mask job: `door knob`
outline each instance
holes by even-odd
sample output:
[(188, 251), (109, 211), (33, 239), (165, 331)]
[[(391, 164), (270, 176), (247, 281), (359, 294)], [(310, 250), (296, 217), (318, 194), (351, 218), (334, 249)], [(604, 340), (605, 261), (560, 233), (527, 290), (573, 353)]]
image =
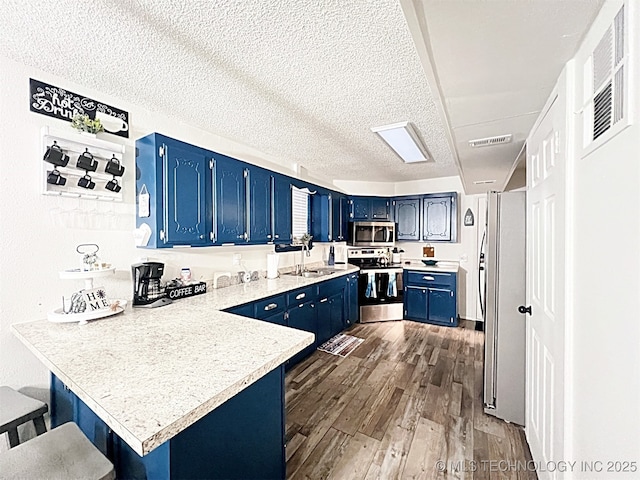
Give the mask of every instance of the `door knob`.
[(522, 305), (518, 307), (518, 309), (519, 313), (523, 314), (527, 314), (532, 315), (532, 311), (531, 306), (528, 306), (526, 307)]

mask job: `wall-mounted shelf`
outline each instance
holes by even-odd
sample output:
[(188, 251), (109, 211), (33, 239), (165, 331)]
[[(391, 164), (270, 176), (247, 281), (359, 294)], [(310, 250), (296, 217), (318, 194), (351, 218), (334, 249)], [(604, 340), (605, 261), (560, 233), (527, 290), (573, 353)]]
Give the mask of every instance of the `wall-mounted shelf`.
[[(110, 201), (123, 201), (123, 190), (117, 192), (106, 189), (107, 184), (114, 179), (114, 175), (104, 172), (108, 161), (114, 158), (122, 165), (125, 146), (120, 144), (93, 137), (69, 130), (56, 129), (44, 126), (41, 131), (42, 142), (41, 153), (43, 194)], [(54, 143), (60, 147), (64, 153), (69, 156), (68, 165), (55, 167), (62, 177), (66, 178), (66, 183), (62, 185), (47, 183), (47, 177), (54, 169), (54, 165), (42, 159), (48, 147), (52, 146)], [(98, 163), (97, 170), (88, 173), (95, 185), (94, 189), (88, 189), (78, 186), (78, 181), (88, 172), (75, 166), (80, 155), (88, 151)], [(122, 187), (122, 177), (115, 177), (120, 187)]]

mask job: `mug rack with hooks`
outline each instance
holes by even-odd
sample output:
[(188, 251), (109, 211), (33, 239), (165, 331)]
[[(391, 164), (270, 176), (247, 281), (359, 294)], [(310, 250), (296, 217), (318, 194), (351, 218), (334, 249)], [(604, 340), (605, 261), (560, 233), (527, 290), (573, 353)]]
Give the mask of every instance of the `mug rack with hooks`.
[(123, 165), (124, 145), (85, 135), (75, 132), (55, 129), (45, 126), (41, 133), (42, 140), (43, 194), (110, 201), (123, 201), (122, 184), (122, 179), (126, 169)]

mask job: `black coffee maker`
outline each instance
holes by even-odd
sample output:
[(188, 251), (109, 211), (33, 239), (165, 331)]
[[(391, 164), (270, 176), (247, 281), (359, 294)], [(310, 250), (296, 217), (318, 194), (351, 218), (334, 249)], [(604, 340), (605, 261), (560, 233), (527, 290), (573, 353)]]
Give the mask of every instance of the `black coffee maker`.
[(159, 262), (144, 262), (132, 265), (133, 286), (134, 290), (133, 299), (133, 307), (142, 307), (149, 308), (163, 306), (172, 303), (170, 299), (166, 297), (165, 289), (161, 285), (161, 280), (164, 270), (164, 264)]

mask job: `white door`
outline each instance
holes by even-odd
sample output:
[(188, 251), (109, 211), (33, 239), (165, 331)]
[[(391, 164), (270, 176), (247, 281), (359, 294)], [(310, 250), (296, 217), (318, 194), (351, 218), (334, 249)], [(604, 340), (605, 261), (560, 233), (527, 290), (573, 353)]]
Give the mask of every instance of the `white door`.
[[(533, 459), (538, 462), (557, 461), (563, 459), (564, 447), (564, 392), (565, 272), (564, 262), (565, 228), (565, 165), (566, 161), (565, 132), (565, 100), (563, 94), (555, 94), (547, 104), (547, 109), (529, 137), (527, 144), (527, 305), (531, 307), (531, 316), (527, 317), (527, 348), (526, 413), (525, 428)], [(560, 478), (561, 473), (540, 471), (539, 479)]]

